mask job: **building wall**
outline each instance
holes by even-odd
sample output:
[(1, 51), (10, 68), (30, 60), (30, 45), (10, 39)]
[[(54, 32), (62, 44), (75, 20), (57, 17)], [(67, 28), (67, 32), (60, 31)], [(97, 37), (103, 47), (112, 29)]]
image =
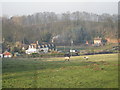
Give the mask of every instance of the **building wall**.
[(101, 40), (94, 40), (94, 44), (101, 44), (102, 43)]
[(11, 58), (13, 56), (11, 55), (4, 55), (4, 58)]

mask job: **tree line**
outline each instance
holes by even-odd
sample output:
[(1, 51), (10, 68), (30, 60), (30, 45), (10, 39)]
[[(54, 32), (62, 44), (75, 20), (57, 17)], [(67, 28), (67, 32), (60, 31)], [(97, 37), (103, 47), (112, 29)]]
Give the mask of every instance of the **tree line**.
[(88, 41), (92, 43), (93, 39), (98, 36), (104, 38), (117, 38), (118, 36), (118, 31), (117, 27), (118, 19), (117, 15), (113, 15), (105, 14), (99, 15), (91, 13), (83, 12), (75, 11), (77, 12), (69, 12), (69, 11), (64, 13), (58, 14), (54, 12), (41, 12), (30, 15), (18, 16), (13, 16), (9, 18), (8, 18), (4, 16), (2, 18), (2, 35), (5, 41), (15, 43), (13, 42), (19, 41), (23, 43), (28, 44), (33, 42), (37, 40), (40, 42), (51, 42), (53, 38), (54, 37), (58, 36), (54, 42), (55, 43), (62, 43), (67, 45), (71, 44), (70, 43), (72, 39), (76, 45), (81, 44), (86, 42), (84, 41)]

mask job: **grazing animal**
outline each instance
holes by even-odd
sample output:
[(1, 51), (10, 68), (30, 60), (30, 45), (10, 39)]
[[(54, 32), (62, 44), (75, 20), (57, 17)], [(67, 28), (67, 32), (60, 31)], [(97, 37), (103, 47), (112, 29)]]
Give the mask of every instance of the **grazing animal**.
[(65, 61), (68, 60), (69, 62), (70, 58), (70, 54), (65, 54), (64, 57), (65, 57)]
[(83, 58), (87, 60), (90, 58), (86, 56), (86, 57)]

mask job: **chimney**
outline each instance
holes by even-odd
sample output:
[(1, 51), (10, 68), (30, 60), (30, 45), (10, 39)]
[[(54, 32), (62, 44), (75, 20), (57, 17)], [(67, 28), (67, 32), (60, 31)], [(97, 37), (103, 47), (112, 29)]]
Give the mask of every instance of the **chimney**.
[(38, 45), (38, 41), (36, 41), (37, 46)]
[(32, 48), (35, 48), (33, 46), (32, 44)]
[(30, 44), (29, 47), (30, 48), (31, 48)]

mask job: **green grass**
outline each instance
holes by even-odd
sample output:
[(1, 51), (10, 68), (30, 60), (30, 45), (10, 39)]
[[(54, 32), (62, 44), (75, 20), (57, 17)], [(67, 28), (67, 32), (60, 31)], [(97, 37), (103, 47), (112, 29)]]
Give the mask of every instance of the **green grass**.
[(71, 58), (70, 62), (66, 61), (65, 63), (63, 57), (55, 58), (47, 58), (25, 59), (21, 58), (17, 59), (3, 59), (3, 68), (2, 87), (5, 88), (118, 88), (118, 55), (116, 54), (102, 54), (100, 55), (89, 55), (89, 60), (86, 60), (82, 58), (85, 56), (81, 56), (71, 57)]

